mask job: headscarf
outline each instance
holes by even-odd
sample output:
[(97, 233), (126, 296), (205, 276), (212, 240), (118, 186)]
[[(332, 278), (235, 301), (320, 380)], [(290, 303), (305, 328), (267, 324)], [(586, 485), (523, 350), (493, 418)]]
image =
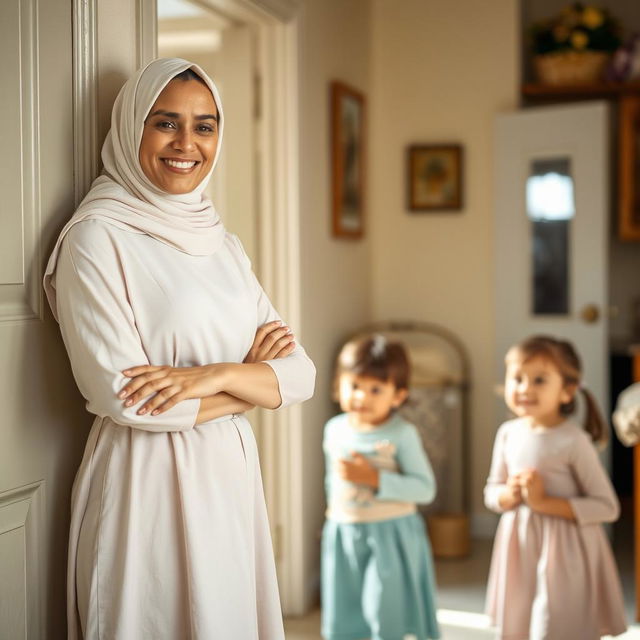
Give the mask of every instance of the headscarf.
[[(203, 193), (218, 159), (222, 141), (224, 120), (220, 98), (215, 84), (199, 66), (179, 58), (167, 58), (153, 61), (130, 78), (121, 89), (113, 106), (110, 130), (105, 140), (101, 154), (104, 171), (93, 183), (90, 190), (74, 214), (61, 231), (45, 271), (44, 288), (54, 315), (57, 320), (55, 282), (54, 275), (62, 241), (72, 226), (83, 220), (98, 219), (127, 230), (146, 234), (167, 245), (194, 256), (212, 255), (222, 246), (225, 229), (212, 203)], [(218, 143), (211, 169), (208, 174), (193, 191), (183, 194), (169, 194), (162, 191), (147, 178), (141, 167), (138, 156), (145, 121), (151, 108), (164, 88), (174, 77), (187, 69), (191, 69), (202, 78), (212, 93), (218, 112)]]

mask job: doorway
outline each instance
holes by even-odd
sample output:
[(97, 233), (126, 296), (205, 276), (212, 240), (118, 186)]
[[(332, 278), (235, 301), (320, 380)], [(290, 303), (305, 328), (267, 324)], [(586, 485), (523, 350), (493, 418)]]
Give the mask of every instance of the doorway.
[[(218, 85), (225, 114), (225, 129), (222, 153), (209, 193), (228, 230), (239, 236), (262, 285), (279, 313), (296, 332), (300, 331), (301, 305), (298, 172), (297, 1), (284, 5), (276, 0), (247, 1), (241, 0), (156, 0), (157, 22), (142, 29), (149, 33), (156, 30), (159, 55), (184, 57), (201, 65)], [(302, 416), (300, 406), (277, 412), (256, 411), (250, 416), (259, 448), (266, 501), (269, 515), (284, 614), (300, 614), (305, 608), (306, 565), (304, 561), (304, 527), (297, 515), (302, 510), (303, 498), (299, 482), (294, 481), (301, 474)]]

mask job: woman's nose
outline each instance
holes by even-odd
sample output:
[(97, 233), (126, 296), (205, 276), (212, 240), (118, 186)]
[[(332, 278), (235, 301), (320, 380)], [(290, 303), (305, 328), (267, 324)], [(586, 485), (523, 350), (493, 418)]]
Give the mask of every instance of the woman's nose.
[(172, 146), (176, 149), (184, 151), (192, 151), (195, 147), (193, 132), (185, 128), (178, 131), (172, 142)]

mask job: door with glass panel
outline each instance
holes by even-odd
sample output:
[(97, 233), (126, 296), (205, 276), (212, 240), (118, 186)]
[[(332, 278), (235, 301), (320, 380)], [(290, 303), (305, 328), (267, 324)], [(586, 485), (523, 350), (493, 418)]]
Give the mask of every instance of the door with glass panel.
[[(528, 335), (543, 333), (567, 338), (574, 343), (583, 361), (586, 383), (595, 395), (604, 411), (608, 411), (607, 304), (607, 264), (609, 189), (608, 109), (606, 103), (590, 102), (575, 105), (534, 108), (497, 116), (495, 127), (495, 310), (496, 380), (502, 380), (504, 353), (510, 345)], [(496, 422), (505, 416), (504, 404), (500, 401)]]

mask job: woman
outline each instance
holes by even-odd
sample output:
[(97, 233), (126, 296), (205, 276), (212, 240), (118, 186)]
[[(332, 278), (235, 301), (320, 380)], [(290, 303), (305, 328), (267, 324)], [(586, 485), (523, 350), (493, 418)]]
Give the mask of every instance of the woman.
[(294, 344), (252, 272), (249, 261), (236, 237), (227, 233), (203, 191), (216, 164), (223, 132), (222, 106), (215, 85), (199, 67), (181, 59), (157, 59), (125, 83), (113, 107), (112, 126), (102, 150), (104, 170), (61, 234), (46, 270), (45, 289), (61, 330), (79, 388), (96, 417), (73, 490), (68, 577), (69, 638), (270, 640), (284, 638), (272, 551), (255, 441), (243, 412), (254, 405), (275, 409), (311, 397), (316, 371), (302, 348)]

